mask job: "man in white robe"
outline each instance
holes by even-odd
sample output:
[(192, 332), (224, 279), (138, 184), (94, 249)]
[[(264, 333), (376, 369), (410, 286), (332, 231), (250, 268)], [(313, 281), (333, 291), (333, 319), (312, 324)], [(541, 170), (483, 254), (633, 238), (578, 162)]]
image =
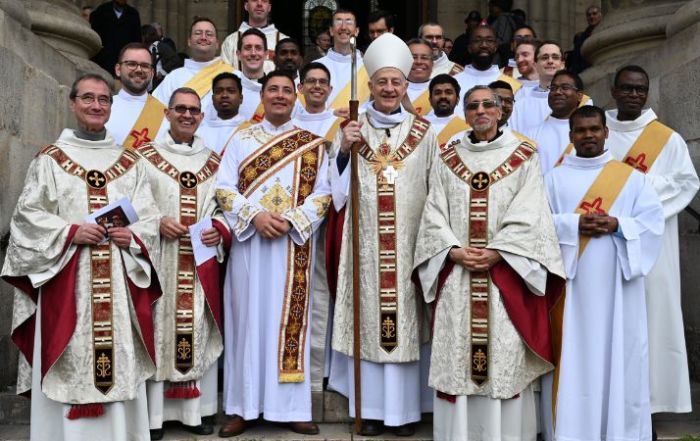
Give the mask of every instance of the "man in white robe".
[(274, 24), (270, 22), (270, 15), (272, 7), (272, 0), (244, 0), (244, 8), (248, 14), (248, 21), (242, 21), (237, 31), (227, 36), (222, 45), (221, 54), (223, 60), (237, 69), (241, 69), (239, 55), (236, 51), (238, 47), (238, 43), (243, 33), (249, 29), (254, 28), (259, 30), (265, 35), (267, 50), (267, 57), (265, 58), (264, 67), (265, 73), (274, 70), (274, 59), (276, 44), (281, 40), (289, 37), (278, 30)]
[(468, 125), (464, 119), (463, 115), (455, 114), (455, 110), (460, 94), (460, 86), (453, 76), (446, 74), (442, 74), (437, 76), (430, 81), (429, 87), (431, 110), (424, 118), (430, 122), (433, 130), (437, 137), (439, 147), (445, 145), (447, 141), (457, 134), (468, 129)]
[[(191, 58), (186, 59), (183, 67), (171, 71), (153, 92), (153, 96), (166, 105), (175, 90), (181, 87), (189, 87), (195, 90), (202, 100), (202, 109), (205, 114), (216, 114), (212, 101), (211, 89), (213, 78), (221, 72), (231, 72), (235, 70), (220, 58), (216, 56), (219, 46), (215, 24), (209, 18), (199, 17), (193, 21), (187, 42)], [(167, 121), (164, 121), (160, 134), (167, 133)]]
[[(333, 39), (333, 47), (329, 49), (326, 55), (316, 61), (325, 65), (331, 73), (331, 84), (333, 89), (328, 100), (328, 107), (336, 110), (346, 108), (350, 99), (351, 61), (351, 38), (357, 37), (359, 31), (355, 14), (349, 10), (339, 9), (333, 15), (331, 26), (329, 31)], [(358, 99), (361, 106), (369, 97), (369, 91), (366, 86), (368, 78), (367, 73), (364, 67), (362, 55), (358, 51), (356, 60), (357, 64), (358, 79), (357, 83), (358, 91)]]
[[(145, 380), (155, 372), (152, 306), (161, 294), (149, 256), (158, 257), (157, 213), (143, 163), (136, 154), (117, 145), (104, 126), (110, 115), (111, 96), (108, 82), (95, 74), (86, 74), (76, 80), (70, 92), (71, 108), (77, 120), (77, 130), (65, 129), (56, 142), (40, 150), (29, 168), (25, 185), (11, 222), (9, 243), (2, 272), (3, 279), (16, 287), (11, 336), (21, 351), (17, 393), (31, 393), (31, 414), (30, 437), (32, 441), (57, 440), (149, 441)], [(86, 220), (88, 215), (123, 198), (127, 198), (139, 219), (127, 226), (117, 226), (113, 215), (100, 224)]]
[(566, 70), (560, 70), (554, 76), (550, 85), (548, 95), (548, 102), (551, 112), (542, 123), (528, 130), (523, 134), (537, 143), (542, 173), (546, 173), (559, 164), (565, 155), (572, 153), (573, 147), (569, 139), (569, 117), (579, 106), (584, 94), (583, 89), (583, 82), (577, 74)]
[(421, 419), (421, 412), (430, 412), (432, 401), (425, 378), (421, 378), (421, 350), (426, 351), (426, 329), (421, 305), (410, 277), (413, 260), (413, 247), (420, 214), (427, 191), (428, 172), (437, 150), (437, 141), (428, 121), (407, 112), (400, 104), (406, 92), (407, 80), (413, 61), (407, 45), (393, 34), (387, 33), (377, 38), (367, 49), (365, 61), (370, 78), (369, 87), (375, 99), (357, 122), (349, 122), (336, 138), (333, 149), (340, 152), (330, 168), (334, 207), (339, 211), (345, 206), (346, 212), (341, 234), (332, 234), (338, 240), (334, 247), (340, 254), (333, 326), (333, 351), (329, 387), (348, 397), (350, 401), (350, 417), (354, 416), (353, 342), (352, 286), (351, 227), (349, 209), (350, 176), (349, 149), (354, 142), (361, 142), (359, 170), (360, 203), (359, 210), (361, 254), (361, 353), (362, 435), (380, 435), (386, 426), (393, 426), (395, 433), (407, 437), (415, 431), (413, 424)]
[(456, 136), (443, 148), (431, 171), (430, 188), (417, 239), (414, 266), (425, 299), (433, 307), (433, 333), (429, 385), (436, 390), (434, 409), (434, 439), (443, 441), (512, 439), (536, 440), (535, 400), (531, 382), (553, 368), (553, 355), (549, 337), (548, 306), (556, 297), (553, 281), (558, 280), (561, 288), (564, 275), (553, 222), (548, 207), (535, 147), (518, 139), (510, 131), (499, 131), (498, 122), (501, 113), (498, 96), (486, 86), (477, 86), (465, 94), (466, 120), (474, 130)]
[(604, 111), (596, 107), (586, 106), (571, 114), (571, 139), (576, 153), (565, 157), (561, 165), (545, 175), (545, 182), (556, 227), (567, 277), (566, 294), (562, 301), (564, 313), (554, 314), (562, 329), (560, 358), (554, 384), (555, 414), (555, 439), (576, 441), (601, 440), (650, 440), (652, 435), (649, 394), (649, 374), (644, 276), (651, 270), (661, 247), (664, 225), (663, 211), (650, 179), (622, 162), (616, 161), (605, 147), (607, 134)]
[(280, 41), (279, 41), (275, 49), (275, 56), (274, 61), (276, 69), (286, 71), (293, 77), (296, 86), (298, 87), (300, 79), (299, 75), (299, 71), (302, 66), (304, 60), (301, 47), (298, 41), (293, 38), (286, 38)]
[(318, 434), (318, 427), (311, 422), (311, 393), (309, 369), (309, 312), (313, 279), (314, 233), (325, 217), (331, 201), (324, 139), (292, 125), (291, 115), (296, 97), (293, 79), (282, 71), (273, 71), (265, 77), (261, 97), (265, 107), (265, 119), (260, 123), (238, 132), (224, 157), (216, 182), (216, 197), (232, 229), (234, 239), (231, 249), (224, 291), (224, 307), (226, 347), (224, 369), (224, 410), (227, 418), (218, 435), (222, 437), (234, 436), (245, 431), (247, 420), (256, 420), (262, 414), (265, 420), (288, 423), (291, 430), (304, 434)]
[(434, 22), (430, 22), (420, 25), (418, 32), (418, 37), (430, 42), (432, 47), (433, 59), (433, 67), (430, 79), (442, 74), (456, 75), (464, 70), (462, 66), (449, 60), (448, 55), (443, 51), (445, 42), (444, 33), (442, 26)]
[(115, 75), (121, 82), (122, 86), (120, 90), (113, 98), (110, 118), (105, 125), (108, 132), (114, 137), (117, 144), (129, 148), (135, 148), (142, 144), (156, 139), (163, 122), (163, 111), (165, 107), (160, 101), (149, 94), (147, 90), (154, 74), (153, 59), (149, 49), (140, 43), (130, 43), (121, 50), (118, 62), (115, 66)]
[(517, 79), (524, 87), (536, 87), (539, 83), (539, 76), (536, 68), (535, 55), (537, 44), (532, 41), (525, 41), (518, 44), (515, 49), (515, 57), (514, 59), (517, 66), (517, 69), (520, 75)]
[(197, 132), (198, 137), (203, 141), (205, 146), (219, 155), (223, 154), (237, 129), (246, 119), (238, 112), (243, 99), (241, 79), (233, 73), (225, 72), (216, 76), (212, 81), (212, 103), (216, 114), (213, 116), (205, 114), (202, 122)]
[[(223, 349), (223, 342), (220, 298), (222, 277), (219, 273), (219, 261), (223, 261), (223, 246), (216, 257), (198, 263), (192, 250), (198, 246), (217, 247), (224, 235), (230, 245), (230, 236), (223, 216), (217, 209), (213, 185), (220, 161), (218, 154), (207, 149), (202, 139), (194, 135), (202, 119), (200, 99), (194, 90), (183, 88), (175, 90), (166, 114), (170, 128), (167, 134), (154, 143), (141, 144), (136, 150), (148, 165), (148, 176), (160, 215), (161, 251), (160, 259), (156, 266), (164, 295), (155, 308), (155, 334), (157, 369), (155, 376), (147, 384), (149, 422), (152, 440), (163, 439), (163, 421), (180, 421), (187, 431), (199, 435), (213, 434), (213, 425), (218, 406), (217, 361)], [(209, 218), (212, 226), (202, 230), (197, 241), (191, 240), (189, 226)]]
[[(413, 63), (408, 76), (408, 86), (406, 95), (414, 113), (420, 116), (424, 116), (431, 111), (429, 86), (431, 75), (433, 68), (432, 47), (428, 41), (419, 38), (415, 38), (406, 42), (413, 58)], [(408, 103), (405, 103), (405, 107), (408, 107)]]
[(264, 116), (263, 105), (260, 98), (261, 94), (261, 85), (259, 80), (263, 78), (265, 74), (263, 63), (266, 58), (267, 44), (264, 34), (259, 30), (255, 28), (251, 28), (243, 33), (238, 41), (239, 46), (237, 50), (238, 58), (240, 62), (241, 70), (235, 73), (241, 78), (243, 90), (243, 101), (239, 109), (239, 113), (245, 120), (244, 124), (241, 129), (245, 128), (250, 125), (258, 123), (262, 121)]
[(693, 199), (700, 184), (686, 144), (681, 135), (659, 122), (653, 109), (644, 109), (649, 89), (649, 81), (646, 72), (638, 66), (625, 66), (618, 72), (611, 92), (618, 108), (607, 112), (610, 135), (607, 144), (613, 157), (627, 163), (648, 176), (662, 203), (665, 220), (665, 231), (659, 259), (645, 280), (649, 337), (649, 349), (652, 413), (667, 412), (682, 413), (691, 411), (691, 398), (681, 303), (678, 221), (677, 216)]
[(297, 87), (298, 93), (304, 97), (304, 105), (293, 116), (294, 125), (324, 138), (330, 143), (334, 140), (343, 118), (335, 116), (333, 109), (327, 108), (327, 100), (332, 91), (330, 71), (325, 65), (317, 62), (311, 62), (304, 66), (300, 73), (300, 82)]

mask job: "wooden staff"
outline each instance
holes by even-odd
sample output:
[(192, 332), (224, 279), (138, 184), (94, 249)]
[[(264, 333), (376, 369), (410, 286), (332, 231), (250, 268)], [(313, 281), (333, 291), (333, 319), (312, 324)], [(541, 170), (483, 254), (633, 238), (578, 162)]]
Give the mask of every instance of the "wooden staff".
[[(359, 249), (360, 245), (359, 236), (359, 193), (358, 152), (360, 146), (359, 142), (354, 142), (351, 149), (351, 206), (352, 260), (353, 292), (353, 351), (354, 373), (355, 421), (355, 433), (360, 434), (362, 426), (361, 405), (361, 347), (360, 324), (360, 266)], [(357, 98), (357, 77), (356, 40), (352, 36), (351, 41), (352, 50), (351, 77), (351, 98), (349, 102), (350, 116), (351, 121), (358, 121), (359, 102)]]

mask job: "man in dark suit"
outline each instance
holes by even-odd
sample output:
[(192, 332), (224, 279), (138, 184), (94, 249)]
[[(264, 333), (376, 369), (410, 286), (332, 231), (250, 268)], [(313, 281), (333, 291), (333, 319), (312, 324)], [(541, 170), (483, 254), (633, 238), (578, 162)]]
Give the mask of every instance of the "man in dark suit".
[(104, 3), (97, 7), (90, 15), (91, 28), (96, 31), (102, 40), (102, 49), (91, 59), (108, 72), (114, 73), (114, 67), (117, 61), (120, 50), (127, 44), (133, 42), (141, 42), (141, 25), (138, 11), (133, 7), (128, 5), (126, 0), (112, 0)]

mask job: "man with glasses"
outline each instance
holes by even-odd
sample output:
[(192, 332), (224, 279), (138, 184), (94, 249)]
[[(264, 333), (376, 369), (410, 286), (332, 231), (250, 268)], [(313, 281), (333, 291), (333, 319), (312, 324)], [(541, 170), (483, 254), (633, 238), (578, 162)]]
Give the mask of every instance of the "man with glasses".
[(119, 61), (115, 66), (116, 77), (120, 79), (122, 86), (118, 94), (113, 97), (111, 117), (105, 126), (118, 144), (128, 148), (133, 148), (156, 139), (163, 122), (165, 106), (156, 98), (147, 93), (147, 89), (154, 75), (151, 52), (141, 43), (131, 43), (124, 47), (119, 57)]
[[(195, 91), (188, 88), (176, 89), (170, 100), (165, 114), (170, 123), (168, 133), (154, 143), (141, 144), (136, 150), (147, 165), (147, 174), (160, 216), (160, 260), (156, 264), (159, 280), (165, 295), (155, 307), (155, 339), (157, 372), (147, 384), (149, 422), (152, 440), (163, 439), (163, 421), (179, 421), (188, 432), (200, 435), (213, 434), (214, 416), (217, 412), (218, 397), (217, 380), (217, 361), (223, 349), (223, 332), (221, 328), (221, 283), (218, 264), (223, 260), (226, 247), (222, 245), (222, 235), (230, 242), (230, 235), (211, 189), (221, 158), (205, 146), (201, 138), (194, 134), (203, 118), (200, 101)], [(199, 246), (212, 248), (217, 256), (205, 261), (197, 261), (192, 250)], [(196, 240), (190, 237), (190, 226), (209, 219), (212, 223), (198, 231)]]
[(188, 43), (191, 58), (185, 60), (184, 66), (170, 72), (153, 92), (153, 96), (158, 99), (164, 104), (168, 102), (174, 91), (181, 87), (189, 87), (195, 90), (201, 98), (203, 113), (212, 115), (216, 113), (213, 107), (211, 93), (212, 79), (221, 72), (232, 72), (233, 68), (216, 56), (219, 46), (216, 27), (212, 20), (204, 17), (198, 17), (192, 22)]
[[(335, 110), (347, 108), (350, 99), (351, 61), (351, 38), (356, 38), (358, 34), (356, 16), (352, 11), (345, 9), (337, 9), (333, 15), (330, 30), (334, 45), (325, 56), (317, 60), (328, 68), (331, 73), (332, 91), (328, 99), (329, 107)], [(357, 51), (357, 76), (358, 98), (361, 106), (369, 97), (369, 91), (367, 87), (368, 77), (363, 62), (361, 53)]]
[(532, 381), (553, 368), (548, 321), (548, 278), (558, 278), (563, 283), (564, 271), (558, 250), (557, 236), (548, 206), (535, 147), (498, 128), (501, 112), (500, 97), (486, 86), (476, 86), (465, 93), (465, 116), (472, 130), (456, 135), (443, 147), (431, 171), (429, 190), (416, 243), (413, 275), (420, 284), (425, 301), (435, 305), (429, 383), (435, 391), (433, 427), (435, 440), (536, 439), (535, 400)]
[(441, 74), (430, 80), (429, 89), (431, 110), (424, 118), (430, 122), (438, 140), (439, 146), (444, 146), (448, 140), (458, 133), (467, 130), (469, 127), (464, 119), (462, 115), (454, 113), (460, 94), (460, 87), (456, 80), (451, 76), (447, 74)]
[[(18, 394), (31, 393), (31, 440), (101, 440), (127, 436), (144, 440), (149, 438), (145, 381), (154, 374), (156, 361), (153, 342), (152, 307), (161, 294), (154, 267), (159, 248), (158, 214), (146, 173), (145, 165), (133, 151), (122, 148), (105, 129), (105, 122), (109, 119), (112, 100), (108, 83), (96, 74), (85, 74), (74, 82), (70, 91), (70, 108), (76, 119), (76, 129), (64, 129), (57, 141), (41, 149), (29, 167), (25, 184), (11, 222), (8, 246), (2, 273), (3, 279), (16, 287), (12, 336), (20, 351)], [(113, 215), (125, 212), (116, 207), (103, 215), (108, 222), (87, 219), (99, 210), (122, 199), (128, 200), (137, 217), (128, 226), (117, 226)]]
[(456, 75), (464, 70), (462, 66), (449, 60), (448, 56), (444, 51), (445, 40), (442, 26), (434, 22), (429, 22), (420, 26), (417, 36), (431, 43), (433, 58), (433, 67), (431, 79), (440, 74), (445, 74)]
[[(564, 67), (561, 48), (559, 44), (553, 41), (545, 41), (540, 44), (535, 53), (536, 65), (539, 81), (538, 86), (523, 88), (516, 92), (516, 102), (510, 124), (513, 129), (524, 133), (541, 124), (550, 113), (548, 102), (550, 84), (555, 73)], [(580, 105), (591, 105), (592, 101), (589, 96), (583, 95)]]
[(250, 29), (259, 29), (265, 36), (267, 52), (264, 63), (264, 71), (269, 72), (275, 69), (274, 59), (276, 46), (280, 40), (290, 37), (278, 30), (270, 20), (272, 5), (272, 0), (244, 0), (244, 8), (248, 15), (248, 21), (242, 21), (237, 31), (227, 36), (222, 45), (221, 54), (223, 60), (237, 69), (241, 69), (239, 54), (236, 49), (240, 50), (239, 46), (239, 42), (244, 32)]
[(408, 76), (407, 100), (411, 105), (415, 113), (420, 116), (424, 116), (431, 111), (431, 108), (428, 88), (433, 68), (433, 63), (432, 46), (428, 41), (420, 38), (414, 38), (406, 42), (413, 58), (413, 63)]
[(565, 156), (573, 152), (573, 147), (569, 139), (569, 119), (571, 115), (579, 106), (584, 95), (583, 88), (583, 82), (577, 74), (567, 70), (560, 70), (554, 76), (550, 85), (548, 96), (548, 104), (551, 112), (540, 125), (531, 128), (524, 134), (537, 143), (539, 156), (543, 174), (560, 164)]
[(663, 412), (682, 413), (691, 411), (691, 398), (681, 303), (678, 226), (678, 214), (691, 202), (699, 187), (698, 177), (688, 152), (688, 147), (682, 136), (660, 122), (652, 108), (644, 109), (649, 94), (649, 79), (645, 70), (638, 66), (630, 65), (621, 68), (615, 76), (611, 94), (617, 105), (617, 109), (606, 111), (610, 133), (607, 144), (613, 157), (630, 165), (648, 176), (663, 205), (665, 221), (665, 230), (660, 258), (645, 280), (649, 337), (649, 350), (651, 393), (651, 413)]
[(217, 114), (214, 118), (206, 114), (197, 133), (203, 139), (205, 146), (222, 156), (239, 126), (245, 122), (245, 118), (238, 112), (243, 99), (241, 79), (233, 73), (225, 72), (218, 75), (213, 79), (212, 92), (212, 102)]

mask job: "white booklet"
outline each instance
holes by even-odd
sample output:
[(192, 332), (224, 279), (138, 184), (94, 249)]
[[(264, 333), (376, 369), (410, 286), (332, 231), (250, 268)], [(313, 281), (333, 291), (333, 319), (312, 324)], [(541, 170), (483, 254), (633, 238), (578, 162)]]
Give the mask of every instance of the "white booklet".
[[(135, 211), (128, 198), (124, 197), (92, 213), (85, 218), (86, 222), (100, 225), (107, 229), (114, 227), (125, 227), (138, 221), (139, 219)], [(108, 235), (104, 240), (99, 243), (102, 244), (108, 240)]]
[(194, 256), (195, 262), (197, 266), (200, 265), (208, 260), (217, 256), (217, 247), (215, 246), (210, 247), (202, 243), (202, 239), (201, 236), (203, 231), (212, 228), (212, 220), (209, 216), (201, 220), (197, 223), (190, 225), (189, 228)]

